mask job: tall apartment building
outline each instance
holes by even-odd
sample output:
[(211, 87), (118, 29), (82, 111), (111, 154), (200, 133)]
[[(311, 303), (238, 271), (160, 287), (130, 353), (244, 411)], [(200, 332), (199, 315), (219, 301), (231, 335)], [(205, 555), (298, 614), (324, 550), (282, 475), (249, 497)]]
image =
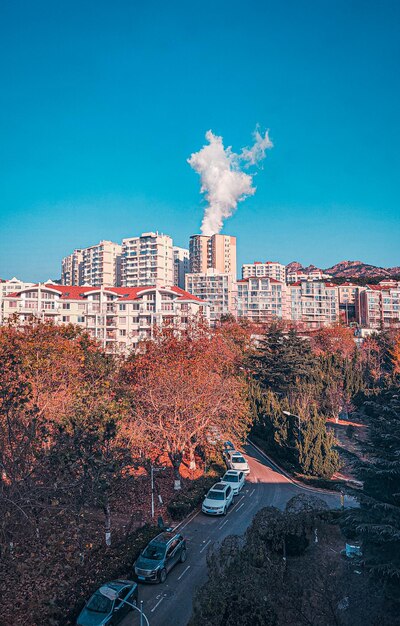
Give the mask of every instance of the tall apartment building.
[(119, 287), (61, 286), (53, 284), (40, 284), (25, 288), (17, 294), (6, 297), (4, 301), (4, 319), (16, 314), (22, 324), (35, 317), (44, 321), (49, 320), (61, 325), (73, 323), (84, 329), (109, 352), (126, 352), (133, 349), (140, 340), (152, 338), (156, 327), (167, 326), (178, 333), (186, 328), (191, 320), (200, 316), (208, 320), (208, 304), (174, 286), (158, 288), (154, 286), (133, 288)]
[(236, 237), (227, 235), (215, 234), (211, 236), (199, 235), (191, 235), (189, 246), (190, 273), (204, 273), (209, 269), (215, 269), (223, 273), (230, 273), (236, 280)]
[(73, 253), (62, 260), (61, 277), (61, 283), (66, 285), (117, 286), (121, 284), (121, 255), (122, 249), (121, 245), (110, 241), (104, 240), (92, 246), (82, 249), (76, 249)]
[(213, 326), (223, 315), (231, 314), (236, 316), (236, 282), (232, 274), (227, 272), (221, 272), (213, 268), (209, 268), (204, 273), (188, 273), (186, 276), (186, 291), (209, 304), (210, 308), (210, 322)]
[(304, 282), (295, 283), (288, 285), (290, 297), (290, 306), (289, 315), (291, 320), (302, 324), (308, 328), (316, 328), (333, 324), (339, 322), (339, 302), (337, 286), (331, 283), (312, 281), (302, 281)]
[(290, 318), (289, 302), (289, 289), (285, 282), (275, 280), (274, 278), (264, 277), (250, 277), (237, 281), (237, 314), (238, 318), (244, 318), (248, 319), (254, 323), (266, 323), (275, 320), (282, 320)]
[(242, 279), (246, 279), (252, 277), (269, 277), (281, 282), (286, 282), (286, 266), (280, 263), (276, 262), (266, 261), (268, 262), (260, 262), (256, 261), (250, 264), (242, 264)]
[(130, 287), (145, 286), (150, 284), (158, 286), (169, 286), (174, 284), (173, 244), (172, 238), (167, 235), (161, 234), (157, 232), (149, 232), (137, 237), (123, 239), (122, 244), (122, 286)]
[(383, 280), (383, 284), (373, 285), (367, 285), (365, 289), (359, 291), (356, 306), (357, 314), (360, 324), (364, 327), (378, 330), (388, 328), (400, 328), (400, 282), (393, 284), (386, 284)]
[(346, 282), (339, 285), (337, 285), (340, 315), (342, 320), (345, 324), (356, 321), (356, 302), (359, 291), (365, 288), (348, 282)]
[(62, 259), (61, 280), (61, 285), (81, 285), (83, 282), (83, 251), (80, 249), (75, 249), (73, 253), (69, 255)]
[(173, 249), (174, 278), (174, 285), (175, 285), (185, 290), (185, 277), (189, 270), (189, 250), (181, 247), (174, 246)]
[(82, 250), (83, 259), (82, 260), (82, 284), (94, 286), (117, 286), (121, 284), (121, 257), (122, 249), (121, 245), (110, 241), (101, 241), (100, 243), (89, 247)]

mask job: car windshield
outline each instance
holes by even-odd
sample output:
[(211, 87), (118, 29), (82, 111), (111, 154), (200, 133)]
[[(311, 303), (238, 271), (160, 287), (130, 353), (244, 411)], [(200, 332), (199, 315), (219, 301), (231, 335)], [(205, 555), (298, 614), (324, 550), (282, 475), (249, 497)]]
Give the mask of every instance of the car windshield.
[(152, 560), (161, 560), (165, 556), (166, 548), (165, 544), (157, 542), (150, 542), (142, 554), (144, 558)]
[(218, 491), (209, 491), (208, 495), (207, 493), (207, 497), (208, 499), (217, 500), (224, 500), (225, 498), (224, 492)]
[(234, 475), (232, 475), (226, 474), (228, 475), (225, 475), (223, 480), (229, 482), (238, 482), (238, 476)]
[(100, 592), (96, 592), (91, 598), (88, 603), (86, 608), (91, 611), (107, 614), (111, 612), (112, 606), (112, 601), (104, 596)]
[(234, 456), (236, 457), (232, 457), (232, 462), (235, 463), (243, 464), (245, 463), (245, 459), (243, 457), (239, 456)]

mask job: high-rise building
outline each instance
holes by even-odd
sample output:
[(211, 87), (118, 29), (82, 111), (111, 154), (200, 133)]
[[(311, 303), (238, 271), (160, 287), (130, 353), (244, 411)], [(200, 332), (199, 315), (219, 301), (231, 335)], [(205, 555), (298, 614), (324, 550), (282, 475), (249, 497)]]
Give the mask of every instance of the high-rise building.
[(61, 282), (62, 285), (81, 285), (83, 281), (82, 282), (83, 268), (83, 251), (80, 249), (76, 249), (73, 253), (62, 259)]
[(189, 269), (190, 273), (202, 273), (207, 271), (208, 266), (208, 245), (210, 237), (203, 235), (191, 235), (189, 243)]
[(119, 286), (121, 283), (121, 256), (122, 248), (119, 244), (109, 241), (102, 241), (97, 244), (84, 249), (82, 249), (82, 267), (81, 284), (96, 286)]
[(189, 250), (181, 247), (174, 246), (173, 249), (174, 275), (174, 285), (175, 285), (183, 289), (185, 288), (185, 277), (189, 270)]
[(188, 273), (186, 276), (186, 291), (204, 301), (208, 302), (210, 309), (210, 323), (214, 324), (220, 319), (222, 315), (236, 315), (236, 282), (232, 274), (227, 272), (221, 272), (213, 268), (209, 268), (204, 273)]
[(280, 320), (289, 319), (290, 315), (289, 306), (289, 289), (285, 282), (281, 282), (269, 277), (250, 277), (238, 281), (237, 286), (237, 312), (238, 318), (246, 318), (255, 323), (266, 323), (275, 320)]
[(271, 261), (263, 262), (256, 261), (250, 264), (242, 264), (242, 279), (253, 277), (269, 277), (281, 282), (285, 282), (286, 278), (286, 266), (280, 263)]
[(194, 235), (190, 237), (189, 251), (190, 267), (190, 273), (203, 273), (210, 269), (215, 269), (223, 273), (230, 273), (236, 280), (236, 237), (227, 235), (215, 234), (211, 236), (199, 235)]
[(148, 232), (136, 237), (123, 239), (122, 244), (122, 286), (130, 287), (154, 285), (159, 286), (171, 286), (174, 282), (173, 249), (172, 237), (156, 232)]

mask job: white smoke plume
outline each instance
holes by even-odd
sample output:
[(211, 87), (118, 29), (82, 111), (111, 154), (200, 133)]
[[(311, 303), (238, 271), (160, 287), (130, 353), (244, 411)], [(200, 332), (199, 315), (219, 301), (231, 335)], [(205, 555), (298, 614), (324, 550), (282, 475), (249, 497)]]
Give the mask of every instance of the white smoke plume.
[(230, 147), (224, 148), (222, 137), (213, 134), (210, 129), (206, 134), (207, 144), (198, 152), (192, 154), (188, 161), (191, 167), (201, 176), (201, 193), (204, 193), (208, 204), (205, 210), (201, 230), (203, 235), (211, 235), (220, 232), (224, 220), (232, 215), (237, 207), (238, 202), (255, 193), (256, 188), (252, 186), (253, 176), (242, 171), (242, 168), (256, 165), (265, 157), (267, 149), (272, 148), (273, 144), (270, 140), (267, 131), (263, 137), (257, 129), (254, 133), (254, 144), (249, 148), (243, 148), (240, 154), (234, 153)]

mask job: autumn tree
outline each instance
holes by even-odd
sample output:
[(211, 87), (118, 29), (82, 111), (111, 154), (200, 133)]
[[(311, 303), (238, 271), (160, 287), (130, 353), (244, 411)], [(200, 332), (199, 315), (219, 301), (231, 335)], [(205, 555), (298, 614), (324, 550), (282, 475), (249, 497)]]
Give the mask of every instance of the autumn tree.
[(250, 419), (247, 397), (247, 387), (239, 364), (237, 343), (228, 338), (223, 331), (212, 332), (208, 329), (196, 327), (178, 336), (167, 329), (161, 330), (154, 341), (144, 342), (139, 353), (131, 356), (121, 374), (132, 402), (132, 429), (142, 428), (149, 449), (167, 453), (175, 472), (175, 488), (180, 489), (180, 466), (185, 452), (193, 459), (196, 447), (206, 446), (210, 435), (232, 439), (238, 442), (244, 438), (248, 430)]

